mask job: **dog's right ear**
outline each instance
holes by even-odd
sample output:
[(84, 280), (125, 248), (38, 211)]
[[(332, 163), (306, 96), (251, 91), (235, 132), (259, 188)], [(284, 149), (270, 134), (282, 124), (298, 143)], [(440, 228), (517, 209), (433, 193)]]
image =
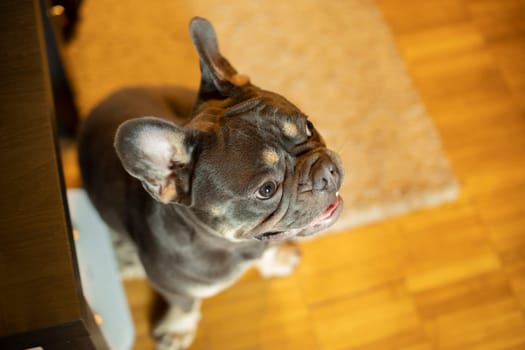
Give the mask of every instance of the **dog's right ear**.
[(215, 30), (209, 21), (203, 18), (195, 17), (191, 20), (190, 27), (190, 32), (193, 43), (198, 53), (200, 59), (201, 77), (201, 84), (199, 94), (199, 98), (205, 98), (209, 96), (221, 96), (226, 97), (231, 95), (235, 90), (245, 85), (249, 84), (249, 77), (238, 73), (228, 61), (221, 54), (219, 50)]
[(179, 202), (183, 193), (188, 194), (190, 177), (188, 164), (192, 161), (193, 135), (194, 131), (180, 127), (168, 121), (153, 117), (144, 117), (129, 120), (120, 125), (116, 133), (114, 146), (125, 170), (131, 175), (141, 181), (144, 187), (154, 199), (164, 203)]

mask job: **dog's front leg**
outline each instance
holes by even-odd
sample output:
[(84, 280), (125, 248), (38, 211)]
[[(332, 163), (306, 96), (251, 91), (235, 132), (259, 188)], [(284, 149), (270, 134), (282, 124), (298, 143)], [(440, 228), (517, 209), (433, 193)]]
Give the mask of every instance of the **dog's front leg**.
[(167, 309), (162, 317), (155, 325), (153, 333), (156, 343), (156, 350), (180, 350), (188, 348), (194, 340), (198, 323), (201, 317), (200, 310), (200, 300), (193, 300), (189, 302), (185, 300), (181, 303), (179, 298), (166, 298), (169, 304)]
[(300, 259), (300, 251), (298, 246), (292, 242), (286, 242), (268, 246), (260, 259), (255, 265), (263, 277), (267, 278), (272, 277), (283, 277), (292, 273), (295, 269)]

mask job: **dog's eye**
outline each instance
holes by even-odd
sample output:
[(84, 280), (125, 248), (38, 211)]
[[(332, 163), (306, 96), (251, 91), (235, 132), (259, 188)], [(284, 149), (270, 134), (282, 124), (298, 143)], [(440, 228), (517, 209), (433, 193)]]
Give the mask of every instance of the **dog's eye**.
[(308, 137), (312, 136), (312, 132), (314, 127), (313, 128), (313, 124), (309, 121), (307, 119), (306, 124), (306, 129), (305, 127), (306, 134)]
[(257, 198), (262, 199), (268, 199), (270, 198), (276, 193), (277, 189), (277, 185), (274, 181), (270, 181), (265, 183), (258, 189), (257, 194)]

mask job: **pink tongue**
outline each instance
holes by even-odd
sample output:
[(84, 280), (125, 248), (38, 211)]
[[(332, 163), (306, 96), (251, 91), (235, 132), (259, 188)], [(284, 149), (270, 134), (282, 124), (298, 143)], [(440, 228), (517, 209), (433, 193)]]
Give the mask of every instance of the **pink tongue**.
[(322, 214), (311, 222), (308, 226), (314, 226), (321, 222), (327, 218), (332, 214), (334, 209), (337, 207), (339, 200), (339, 198), (336, 198), (336, 199)]

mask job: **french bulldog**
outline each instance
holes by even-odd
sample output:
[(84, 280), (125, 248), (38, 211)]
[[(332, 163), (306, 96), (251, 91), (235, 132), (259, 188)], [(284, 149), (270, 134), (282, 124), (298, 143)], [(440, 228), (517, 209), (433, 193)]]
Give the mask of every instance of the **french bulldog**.
[(198, 92), (180, 87), (131, 87), (113, 93), (92, 110), (83, 124), (79, 138), (79, 161), (84, 187), (103, 220), (115, 231), (130, 238), (136, 248), (151, 285), (167, 302), (168, 308), (154, 327), (153, 333), (158, 349), (185, 349), (192, 343), (200, 315), (200, 300), (213, 295), (231, 285), (251, 266), (257, 265), (263, 276), (283, 276), (292, 272), (299, 259), (297, 246), (290, 241), (316, 233), (335, 222), (342, 210), (343, 202), (338, 193), (343, 177), (343, 169), (339, 156), (329, 149), (307, 116), (284, 97), (257, 87), (245, 76), (238, 73), (219, 51), (215, 31), (207, 20), (197, 17), (190, 22), (191, 38), (200, 58), (201, 81)]

